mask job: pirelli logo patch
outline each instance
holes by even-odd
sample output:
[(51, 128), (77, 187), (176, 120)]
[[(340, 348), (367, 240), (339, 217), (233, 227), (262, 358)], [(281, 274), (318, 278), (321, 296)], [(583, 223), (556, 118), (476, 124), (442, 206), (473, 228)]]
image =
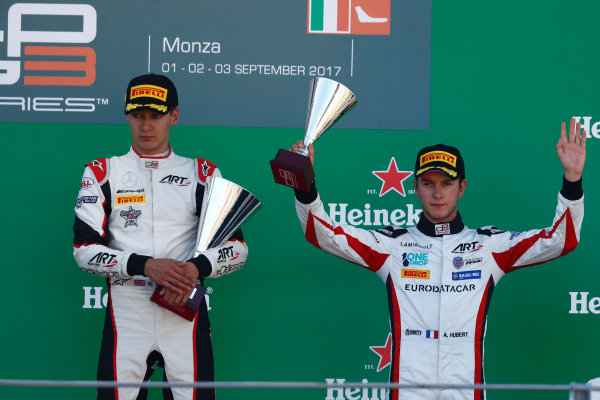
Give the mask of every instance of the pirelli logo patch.
[(405, 269), (404, 269), (403, 268), (401, 274), (402, 278), (409, 278), (426, 279), (430, 279), (430, 271), (428, 270)]
[(130, 96), (130, 100), (134, 99), (138, 97), (148, 97), (155, 98), (162, 101), (166, 101), (168, 91), (165, 89), (157, 86), (151, 85), (139, 85), (131, 88)]
[(440, 151), (434, 151), (422, 155), (420, 159), (420, 167), (422, 167), (428, 163), (438, 161), (444, 162), (453, 166), (456, 167), (456, 157), (448, 152)]
[(146, 197), (145, 193), (140, 195), (130, 195), (116, 196), (116, 205), (123, 205), (134, 204), (145, 203), (146, 201)]

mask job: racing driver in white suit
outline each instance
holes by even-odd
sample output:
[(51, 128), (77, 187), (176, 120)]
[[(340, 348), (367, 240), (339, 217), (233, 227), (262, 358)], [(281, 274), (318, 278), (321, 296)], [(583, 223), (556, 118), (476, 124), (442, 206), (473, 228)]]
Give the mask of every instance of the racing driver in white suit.
[[(122, 156), (96, 159), (86, 165), (75, 209), (74, 238), (74, 256), (80, 268), (86, 272), (107, 277), (109, 295), (98, 369), (98, 381), (139, 382), (148, 378), (156, 361), (163, 365), (168, 382), (214, 381), (214, 365), (207, 306), (203, 300), (192, 322), (149, 300), (158, 285), (162, 286), (160, 293), (167, 304), (183, 306), (194, 290), (198, 279), (219, 277), (244, 267), (248, 250), (240, 229), (221, 246), (209, 249), (194, 257), (199, 218), (208, 176), (222, 176), (216, 165), (206, 159), (181, 157), (174, 153), (169, 142), (170, 130), (179, 120), (178, 95), (173, 82), (163, 75), (147, 74), (131, 79), (126, 94), (125, 112), (132, 136), (132, 145), (128, 153)], [(146, 398), (146, 392), (135, 387), (98, 388), (98, 400), (139, 400)], [(177, 400), (214, 400), (216, 390), (175, 387), (165, 392), (165, 398)]]
[[(444, 145), (427, 146), (418, 153), (415, 168), (415, 192), (421, 203), (423, 212), (417, 226), (406, 229), (391, 227), (375, 230), (366, 230), (333, 222), (326, 213), (313, 181), (310, 194), (296, 190), (296, 210), (307, 240), (318, 248), (375, 272), (386, 285), (392, 334), (392, 345), (390, 381), (395, 383), (480, 384), (484, 382), (483, 365), (483, 346), (488, 308), (492, 293), (500, 278), (506, 273), (555, 259), (572, 251), (578, 245), (583, 215), (582, 173), (586, 155), (586, 133), (571, 119), (568, 138), (564, 122), (561, 127), (561, 136), (555, 148), (565, 171), (554, 219), (550, 227), (522, 232), (504, 231), (491, 226), (471, 230), (465, 226), (457, 209), (458, 200), (464, 193), (467, 184), (463, 160), (457, 148)], [(389, 399), (485, 399), (485, 390), (446, 389), (414, 389), (390, 390)], [(300, 140), (292, 149), (295, 153), (304, 146)], [(314, 149), (309, 145), (309, 155), (314, 161)]]

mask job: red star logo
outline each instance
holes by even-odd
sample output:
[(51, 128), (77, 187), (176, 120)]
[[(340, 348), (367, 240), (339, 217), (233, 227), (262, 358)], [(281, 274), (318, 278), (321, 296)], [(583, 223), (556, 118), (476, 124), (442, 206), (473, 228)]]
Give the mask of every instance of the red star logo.
[(406, 197), (406, 193), (404, 189), (403, 182), (414, 173), (411, 171), (399, 171), (394, 157), (392, 157), (389, 165), (387, 171), (372, 171), (373, 174), (383, 181), (383, 183), (379, 195), (380, 197), (384, 195), (392, 189), (399, 193), (401, 196)]
[(377, 368), (377, 372), (380, 371), (391, 363), (391, 354), (392, 340), (392, 336), (391, 331), (388, 335), (386, 342), (384, 346), (370, 346), (369, 348), (374, 352), (380, 357), (379, 363)]

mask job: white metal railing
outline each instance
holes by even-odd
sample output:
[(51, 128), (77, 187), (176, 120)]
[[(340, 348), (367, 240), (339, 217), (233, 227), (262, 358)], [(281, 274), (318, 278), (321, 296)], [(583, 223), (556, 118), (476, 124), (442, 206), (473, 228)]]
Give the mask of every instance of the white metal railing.
[(0, 386), (45, 387), (64, 387), (79, 388), (90, 387), (103, 388), (126, 387), (155, 388), (182, 387), (207, 388), (252, 389), (318, 389), (337, 390), (349, 388), (380, 389), (447, 389), (482, 390), (533, 391), (569, 391), (569, 400), (591, 400), (592, 392), (600, 392), (600, 386), (580, 383), (560, 384), (428, 384), (409, 384), (362, 382), (327, 383), (319, 382), (173, 382), (123, 382), (101, 381), (19, 380), (0, 380)]

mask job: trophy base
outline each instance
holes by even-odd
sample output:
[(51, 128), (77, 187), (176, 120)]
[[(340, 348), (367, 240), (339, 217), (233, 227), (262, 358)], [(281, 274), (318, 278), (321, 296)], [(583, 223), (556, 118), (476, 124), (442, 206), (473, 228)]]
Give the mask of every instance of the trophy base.
[(306, 192), (310, 192), (310, 185), (314, 179), (315, 175), (309, 157), (295, 153), (291, 151), (280, 149), (277, 154), (274, 160), (269, 161), (271, 166), (274, 178), (276, 183)]
[(184, 306), (177, 306), (166, 302), (160, 294), (162, 287), (157, 287), (151, 296), (150, 300), (187, 320), (192, 322), (196, 315), (206, 292), (206, 288), (198, 284), (190, 297)]

